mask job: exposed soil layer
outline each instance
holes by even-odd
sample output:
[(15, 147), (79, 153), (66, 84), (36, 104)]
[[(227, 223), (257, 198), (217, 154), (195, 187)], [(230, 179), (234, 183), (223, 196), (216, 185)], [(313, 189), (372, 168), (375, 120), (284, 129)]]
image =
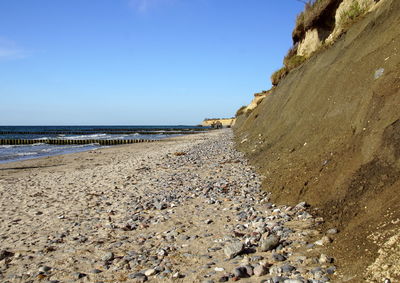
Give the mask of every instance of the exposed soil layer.
[[(314, 56), (304, 64), (289, 74), (279, 85), (251, 114), (238, 116), (235, 128), (237, 147), (246, 154), (265, 178), (263, 185), (266, 190), (271, 191), (274, 201), (295, 203), (306, 201), (312, 205), (314, 212), (325, 218), (325, 228), (338, 227), (341, 232), (332, 249), (341, 271), (336, 280), (346, 282), (360, 282), (372, 278), (364, 272), (378, 255), (378, 248), (390, 237), (399, 232), (400, 202), (400, 36), (400, 1), (386, 0), (374, 11), (355, 24), (330, 48)], [(377, 232), (385, 236), (374, 242), (369, 236)], [(394, 275), (393, 280), (400, 279)]]

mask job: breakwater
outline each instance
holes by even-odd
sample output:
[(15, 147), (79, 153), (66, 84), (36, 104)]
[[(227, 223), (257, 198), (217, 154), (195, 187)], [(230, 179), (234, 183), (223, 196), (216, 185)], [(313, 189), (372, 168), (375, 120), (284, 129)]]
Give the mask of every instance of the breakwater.
[(88, 144), (111, 145), (118, 145), (138, 143), (150, 142), (154, 142), (157, 140), (141, 139), (117, 139), (119, 140), (114, 139), (110, 140), (90, 139), (71, 140), (65, 139), (0, 139), (0, 145), (26, 145), (37, 144), (41, 143), (53, 145), (81, 145)]
[[(0, 135), (14, 135), (18, 134), (25, 135), (34, 135), (32, 134), (39, 135), (58, 135), (62, 134), (67, 135), (89, 135), (94, 133), (98, 133), (100, 131), (42, 131), (0, 131)], [(197, 130), (195, 131), (101, 131), (101, 133), (106, 134), (129, 134), (152, 135), (163, 135), (163, 134), (167, 135), (186, 134), (184, 135), (191, 134), (195, 134), (200, 132), (204, 132), (204, 130), (201, 131)]]

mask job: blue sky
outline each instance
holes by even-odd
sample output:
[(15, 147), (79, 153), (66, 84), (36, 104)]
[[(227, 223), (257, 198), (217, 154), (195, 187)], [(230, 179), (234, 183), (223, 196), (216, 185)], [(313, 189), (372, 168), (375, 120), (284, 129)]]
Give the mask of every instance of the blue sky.
[(231, 117), (239, 107), (251, 101), (253, 93), (270, 88), (269, 75), (281, 66), (283, 57), (291, 45), (291, 35), (296, 15), (303, 9), (303, 4), (295, 0), (58, 0), (22, 0), (12, 1), (0, 0), (0, 125), (151, 125), (198, 124), (205, 117)]

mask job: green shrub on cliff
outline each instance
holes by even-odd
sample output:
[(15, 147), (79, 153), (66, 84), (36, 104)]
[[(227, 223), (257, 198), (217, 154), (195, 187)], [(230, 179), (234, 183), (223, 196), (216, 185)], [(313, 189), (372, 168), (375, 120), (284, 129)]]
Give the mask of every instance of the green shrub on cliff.
[(298, 43), (288, 50), (288, 51), (285, 57), (284, 58), (284, 67), (272, 74), (271, 79), (272, 85), (276, 86), (282, 78), (283, 78), (293, 69), (299, 66), (304, 62), (306, 61), (306, 57), (298, 55), (297, 56)]
[(281, 79), (282, 79), (287, 75), (288, 71), (286, 67), (282, 67), (282, 68), (278, 70), (271, 75), (271, 81), (272, 85), (277, 86)]
[(306, 59), (304, 56), (297, 55), (298, 44), (297, 46), (297, 44), (291, 48), (288, 52), (284, 59), (284, 64), (288, 72), (297, 67), (301, 65)]
[(243, 106), (239, 108), (236, 113), (236, 117), (240, 116), (240, 115), (244, 114), (247, 107), (248, 106)]
[(288, 70), (289, 71), (299, 66), (304, 62), (305, 62), (306, 58), (306, 57), (298, 55), (296, 55), (287, 59), (284, 63), (286, 67)]
[(294, 43), (299, 42), (304, 36), (306, 31), (314, 26), (323, 16), (324, 12), (328, 10), (330, 7), (334, 7), (338, 5), (342, 0), (310, 0), (306, 3), (304, 11), (297, 16), (296, 23), (292, 36)]
[(366, 7), (360, 5), (358, 1), (354, 0), (349, 9), (344, 11), (340, 14), (340, 22), (343, 28), (345, 28), (354, 23), (357, 18), (358, 18), (366, 12)]

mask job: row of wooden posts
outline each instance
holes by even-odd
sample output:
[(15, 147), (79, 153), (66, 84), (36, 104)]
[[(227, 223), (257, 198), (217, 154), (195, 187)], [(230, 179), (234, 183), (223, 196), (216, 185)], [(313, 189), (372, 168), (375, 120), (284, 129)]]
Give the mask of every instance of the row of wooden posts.
[(139, 139), (130, 139), (124, 140), (120, 139), (116, 140), (100, 140), (96, 139), (80, 140), (55, 139), (45, 139), (41, 140), (33, 139), (0, 139), (0, 145), (21, 145), (32, 144), (43, 143), (55, 145), (78, 145), (89, 144), (112, 145), (119, 145), (126, 144), (155, 142), (157, 140)]
[[(200, 132), (204, 132), (206, 131), (202, 131), (196, 130), (198, 131), (164, 131), (162, 132), (152, 131), (103, 131), (100, 133), (109, 134), (130, 134), (151, 135), (156, 135), (163, 134), (167, 135), (176, 134), (195, 134)], [(28, 132), (21, 131), (15, 132), (17, 131), (0, 131), (0, 135), (11, 135), (9, 134), (16, 135), (28, 134), (33, 135), (41, 135), (62, 134), (67, 135), (71, 134), (78, 135), (76, 134), (83, 135), (88, 135), (93, 134), (93, 132), (81, 131), (52, 131), (42, 132), (26, 131)]]

